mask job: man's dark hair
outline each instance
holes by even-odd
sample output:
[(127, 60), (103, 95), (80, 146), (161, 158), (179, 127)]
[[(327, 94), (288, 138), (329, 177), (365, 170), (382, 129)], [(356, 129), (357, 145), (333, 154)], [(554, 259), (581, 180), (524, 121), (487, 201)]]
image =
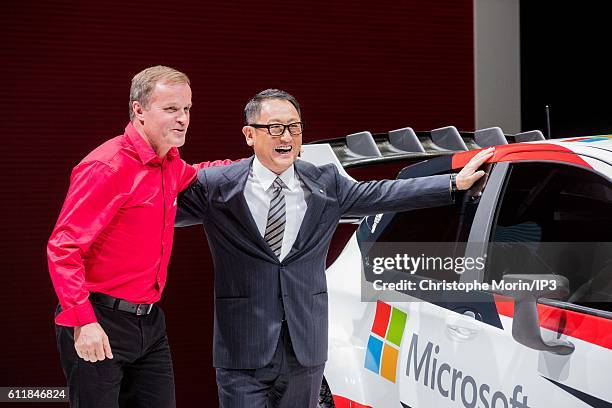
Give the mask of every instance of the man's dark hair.
[(282, 90), (276, 89), (266, 89), (257, 94), (249, 100), (244, 109), (244, 116), (245, 124), (254, 123), (259, 117), (261, 110), (262, 101), (276, 99), (289, 101), (296, 109), (301, 119), (301, 113), (299, 104), (294, 96)]

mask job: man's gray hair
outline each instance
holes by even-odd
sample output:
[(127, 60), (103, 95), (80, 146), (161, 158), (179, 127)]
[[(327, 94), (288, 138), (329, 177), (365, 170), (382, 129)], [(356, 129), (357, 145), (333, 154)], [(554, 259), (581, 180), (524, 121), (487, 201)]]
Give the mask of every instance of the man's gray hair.
[(132, 105), (134, 101), (138, 101), (143, 107), (148, 108), (151, 95), (157, 83), (176, 84), (185, 84), (190, 85), (190, 81), (187, 75), (175, 69), (165, 66), (159, 65), (151, 67), (145, 69), (134, 76), (131, 83), (129, 107), (129, 112), (130, 120), (133, 120), (135, 116)]
[(294, 96), (285, 91), (277, 89), (266, 89), (257, 94), (249, 100), (244, 109), (244, 119), (246, 125), (255, 123), (259, 118), (261, 111), (261, 105), (264, 100), (285, 100), (291, 103), (296, 109), (301, 119), (301, 112), (299, 104)]

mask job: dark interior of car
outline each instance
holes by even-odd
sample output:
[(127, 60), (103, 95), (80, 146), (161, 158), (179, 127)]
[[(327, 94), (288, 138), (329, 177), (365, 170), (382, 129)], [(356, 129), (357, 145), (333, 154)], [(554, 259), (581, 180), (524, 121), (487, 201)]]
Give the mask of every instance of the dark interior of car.
[(567, 302), (612, 312), (612, 219), (612, 190), (609, 180), (591, 171), (569, 165), (550, 163), (519, 163), (512, 166), (491, 236), (492, 245), (488, 268), (491, 279), (498, 279), (505, 274), (530, 273), (556, 274), (568, 277), (570, 286), (570, 295)]

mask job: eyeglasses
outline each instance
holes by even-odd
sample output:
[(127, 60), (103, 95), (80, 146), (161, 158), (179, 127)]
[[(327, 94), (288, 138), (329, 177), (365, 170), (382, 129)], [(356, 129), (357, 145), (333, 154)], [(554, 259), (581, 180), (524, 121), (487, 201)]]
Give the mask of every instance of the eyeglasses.
[(295, 122), (286, 125), (282, 124), (270, 124), (266, 125), (260, 124), (251, 124), (247, 125), (259, 129), (266, 129), (271, 136), (278, 137), (282, 136), (288, 128), (290, 135), (295, 136), (301, 135), (303, 131), (304, 127), (304, 122)]

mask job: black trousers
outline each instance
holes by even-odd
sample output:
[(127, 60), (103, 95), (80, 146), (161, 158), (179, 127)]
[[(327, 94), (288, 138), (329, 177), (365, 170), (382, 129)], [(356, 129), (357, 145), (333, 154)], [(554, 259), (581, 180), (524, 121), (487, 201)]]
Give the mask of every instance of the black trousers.
[(172, 408), (176, 406), (175, 399), (174, 376), (163, 311), (156, 304), (149, 315), (138, 316), (99, 305), (94, 304), (94, 310), (100, 324), (108, 336), (114, 358), (92, 363), (78, 357), (74, 345), (74, 331), (72, 327), (56, 326), (56, 337), (62, 366), (67, 379), (69, 390), (70, 407), (77, 408), (103, 407), (108, 408), (122, 407), (137, 408)]
[(305, 367), (300, 364), (295, 355), (286, 323), (284, 323), (276, 350), (271, 362), (264, 367), (257, 369), (232, 369), (216, 368), (216, 375), (219, 397), (219, 407), (224, 408), (313, 408), (318, 406), (318, 399), (324, 371), (324, 364), (312, 367)]

